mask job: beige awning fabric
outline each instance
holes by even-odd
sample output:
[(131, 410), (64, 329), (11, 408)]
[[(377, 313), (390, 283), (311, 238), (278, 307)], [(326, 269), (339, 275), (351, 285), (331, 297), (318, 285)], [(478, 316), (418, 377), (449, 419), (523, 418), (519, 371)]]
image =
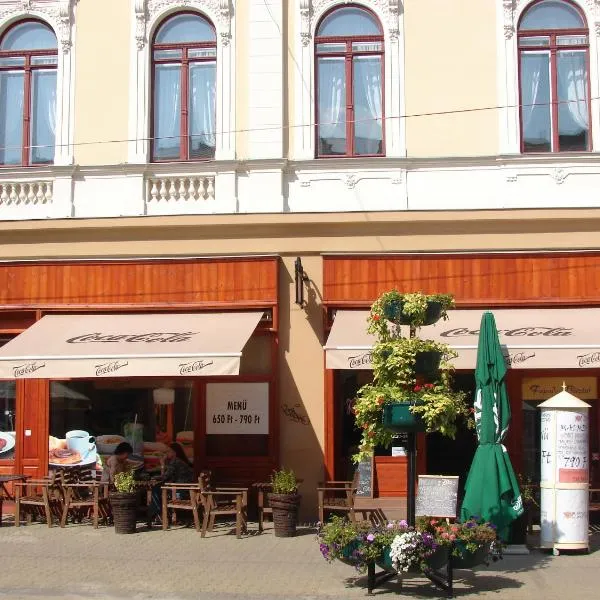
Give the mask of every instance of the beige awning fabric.
[[(500, 340), (507, 362), (511, 368), (525, 369), (578, 368), (600, 368), (600, 308), (558, 308), (554, 309), (492, 309), (498, 327)], [(374, 337), (366, 333), (368, 311), (338, 310), (325, 348), (327, 369), (372, 369), (370, 350), (374, 342)], [(457, 369), (475, 369), (479, 328), (483, 309), (457, 309), (448, 312), (449, 319), (419, 330), (419, 337), (445, 343), (457, 351), (459, 356), (452, 362)]]
[(242, 350), (262, 317), (262, 312), (223, 312), (195, 314), (166, 314), (56, 315), (46, 316), (0, 349), (0, 378), (42, 378), (46, 379), (151, 376), (190, 376), (238, 375)]

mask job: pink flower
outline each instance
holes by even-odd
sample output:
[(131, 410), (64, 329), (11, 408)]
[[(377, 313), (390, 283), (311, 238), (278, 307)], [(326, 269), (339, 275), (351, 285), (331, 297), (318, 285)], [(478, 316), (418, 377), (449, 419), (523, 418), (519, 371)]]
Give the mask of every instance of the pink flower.
[(422, 387), (419, 385), (415, 385), (414, 387), (414, 391), (417, 392), (421, 391)]
[(374, 321), (379, 321), (380, 319), (380, 315), (376, 314), (375, 313), (372, 317)]

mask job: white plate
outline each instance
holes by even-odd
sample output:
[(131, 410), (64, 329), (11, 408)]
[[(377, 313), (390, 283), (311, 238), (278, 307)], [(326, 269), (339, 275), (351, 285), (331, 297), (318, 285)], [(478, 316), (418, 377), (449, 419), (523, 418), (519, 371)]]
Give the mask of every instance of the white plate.
[(55, 463), (49, 462), (49, 465), (53, 467), (63, 468), (67, 468), (85, 466), (95, 464), (97, 461), (97, 456), (96, 452), (91, 452), (86, 458), (81, 461), (77, 463), (69, 464)]
[(7, 433), (1, 432), (0, 433), (0, 439), (4, 439), (7, 442), (5, 446), (0, 450), (0, 454), (2, 454), (9, 451), (14, 448), (15, 444), (15, 438), (11, 435)]

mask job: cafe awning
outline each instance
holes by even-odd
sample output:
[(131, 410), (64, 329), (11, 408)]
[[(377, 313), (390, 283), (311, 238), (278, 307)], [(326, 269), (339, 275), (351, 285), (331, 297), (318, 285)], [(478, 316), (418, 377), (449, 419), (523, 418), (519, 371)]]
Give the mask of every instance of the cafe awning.
[(106, 314), (48, 315), (0, 348), (0, 379), (42, 378), (46, 379), (151, 376), (213, 376), (238, 374), (242, 350), (262, 317), (262, 312), (224, 312), (195, 314)]
[[(503, 354), (510, 368), (528, 369), (573, 368), (600, 368), (600, 308), (554, 308), (550, 309), (492, 309), (498, 328)], [(370, 352), (375, 338), (366, 332), (368, 311), (360, 310), (338, 310), (325, 348), (327, 369), (372, 369)], [(419, 330), (419, 337), (438, 341), (448, 345), (458, 352), (458, 357), (452, 362), (457, 369), (474, 369), (475, 365), (480, 321), (483, 309), (455, 309), (448, 312), (449, 319)], [(409, 328), (404, 328), (407, 336)]]

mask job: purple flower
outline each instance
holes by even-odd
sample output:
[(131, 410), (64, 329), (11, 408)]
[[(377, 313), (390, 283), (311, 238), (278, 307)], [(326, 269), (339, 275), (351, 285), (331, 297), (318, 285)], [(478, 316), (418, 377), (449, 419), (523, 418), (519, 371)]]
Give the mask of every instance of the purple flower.
[(394, 524), (391, 522), (389, 522), (386, 527), (388, 528), (386, 529), (392, 529), (394, 528)]
[(491, 523), (489, 523), (489, 527), (495, 530), (497, 529), (497, 526), (495, 524)]
[(366, 538), (368, 540), (366, 541), (373, 542), (375, 540), (375, 536), (372, 534), (368, 534)]
[(400, 527), (404, 528), (408, 527), (408, 525), (407, 521), (403, 519), (403, 520), (400, 521), (399, 524)]
[(468, 528), (473, 528), (475, 525), (471, 520), (464, 525)]

